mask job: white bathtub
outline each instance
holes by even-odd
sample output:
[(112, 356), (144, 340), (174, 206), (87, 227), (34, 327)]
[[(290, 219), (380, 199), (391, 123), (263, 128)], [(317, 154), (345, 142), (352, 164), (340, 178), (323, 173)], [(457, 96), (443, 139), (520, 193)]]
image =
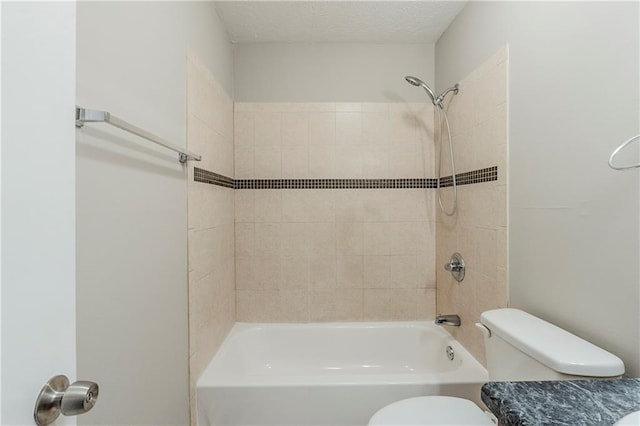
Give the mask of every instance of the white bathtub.
[[(488, 381), (487, 372), (465, 349), (440, 327), (428, 322), (395, 322), (389, 323), (261, 324), (237, 323), (197, 383), (198, 425), (274, 425), (322, 425), (326, 426), (366, 425), (370, 417), (380, 408), (394, 401), (419, 395), (450, 395), (480, 401), (480, 385)], [(448, 345), (454, 349), (455, 357), (451, 362), (445, 353)]]

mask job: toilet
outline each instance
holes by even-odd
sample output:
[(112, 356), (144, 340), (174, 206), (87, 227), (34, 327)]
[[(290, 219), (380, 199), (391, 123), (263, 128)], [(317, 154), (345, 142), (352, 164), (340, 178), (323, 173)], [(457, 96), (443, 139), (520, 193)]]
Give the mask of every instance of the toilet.
[[(570, 380), (600, 378), (615, 378), (624, 374), (624, 364), (620, 358), (556, 326), (518, 309), (507, 308), (487, 311), (481, 314), (481, 322), (475, 325), (483, 332), (489, 377), (491, 381)], [(444, 396), (424, 396), (397, 401), (381, 409), (372, 416), (368, 426), (397, 425), (478, 425), (496, 426), (489, 415), (471, 401), (460, 398)]]

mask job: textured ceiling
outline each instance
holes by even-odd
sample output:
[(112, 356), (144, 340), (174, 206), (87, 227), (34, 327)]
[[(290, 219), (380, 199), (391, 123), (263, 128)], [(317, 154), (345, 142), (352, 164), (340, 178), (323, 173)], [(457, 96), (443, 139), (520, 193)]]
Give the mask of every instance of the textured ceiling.
[(464, 6), (466, 1), (329, 1), (256, 1), (236, 0), (236, 1), (215, 1), (218, 13), (228, 32), (232, 42), (244, 43), (263, 42), (384, 42), (434, 43)]

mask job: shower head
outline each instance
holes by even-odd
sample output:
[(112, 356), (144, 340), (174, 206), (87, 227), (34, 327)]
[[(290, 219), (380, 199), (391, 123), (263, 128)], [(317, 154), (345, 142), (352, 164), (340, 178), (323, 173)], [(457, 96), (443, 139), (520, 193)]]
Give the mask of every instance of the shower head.
[(411, 76), (405, 76), (405, 80), (409, 83), (417, 87), (422, 87), (427, 93), (431, 99), (434, 105), (436, 105), (437, 104), (435, 95), (428, 85), (418, 78)]

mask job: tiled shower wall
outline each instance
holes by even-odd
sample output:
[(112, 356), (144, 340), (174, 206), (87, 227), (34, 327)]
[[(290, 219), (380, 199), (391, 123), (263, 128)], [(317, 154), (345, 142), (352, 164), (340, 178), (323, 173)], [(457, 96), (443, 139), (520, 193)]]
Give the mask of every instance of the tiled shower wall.
[[(426, 104), (387, 103), (381, 104), (235, 103), (235, 180), (244, 187), (262, 189), (239, 189), (235, 191), (236, 287), (237, 321), (283, 322), (369, 320), (407, 320), (433, 318), (435, 311), (435, 229), (434, 190), (421, 188), (365, 189), (376, 184), (361, 179), (433, 177), (433, 108)], [(345, 179), (330, 183), (315, 180), (308, 189), (277, 189), (282, 179)]]
[[(447, 106), (455, 150), (456, 173), (496, 166), (498, 170), (498, 180), (471, 185), (458, 186), (458, 210), (455, 216), (447, 216), (438, 209), (436, 255), (438, 312), (445, 314), (459, 314), (462, 320), (462, 326), (447, 328), (479, 361), (486, 362), (481, 332), (474, 326), (483, 311), (500, 307), (506, 307), (508, 303), (507, 270), (507, 91), (508, 52), (506, 46), (490, 58), (460, 82), (460, 93), (451, 98)], [(454, 252), (461, 252), (466, 264), (466, 276), (460, 284), (442, 267)], [(452, 204), (452, 188), (445, 188), (443, 192), (443, 202), (448, 209)], [(442, 157), (444, 175), (451, 175), (451, 168), (446, 155)]]
[(194, 53), (190, 52), (187, 59), (187, 149), (202, 155), (202, 162), (188, 162), (188, 196), (189, 334), (191, 421), (195, 423), (195, 385), (198, 378), (206, 367), (235, 321), (234, 218), (234, 190), (227, 187), (194, 181), (194, 167), (233, 177), (233, 102)]

